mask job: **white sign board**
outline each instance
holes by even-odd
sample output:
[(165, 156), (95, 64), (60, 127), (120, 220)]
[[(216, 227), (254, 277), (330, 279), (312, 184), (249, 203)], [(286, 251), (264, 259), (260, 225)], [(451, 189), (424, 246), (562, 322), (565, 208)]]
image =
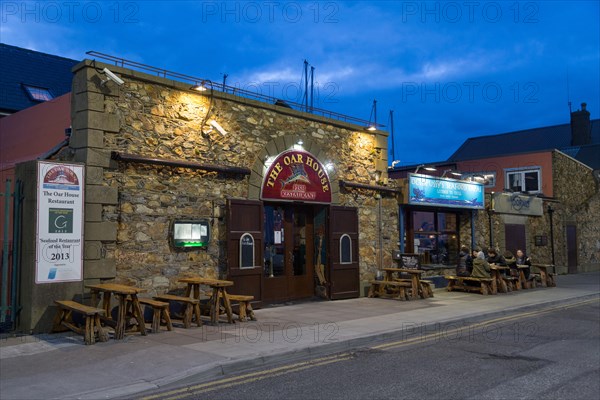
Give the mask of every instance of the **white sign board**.
[(37, 240), (36, 259), (36, 275), (35, 280), (36, 284), (45, 283), (82, 281), (83, 247), (84, 173), (84, 166), (79, 164), (68, 164), (39, 161), (38, 166), (37, 226), (36, 235)]

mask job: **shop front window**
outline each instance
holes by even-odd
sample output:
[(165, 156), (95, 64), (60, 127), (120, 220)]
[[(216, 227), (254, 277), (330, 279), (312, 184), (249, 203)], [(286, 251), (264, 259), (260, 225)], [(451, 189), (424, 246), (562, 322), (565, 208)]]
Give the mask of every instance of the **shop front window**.
[[(420, 254), (422, 264), (433, 264), (454, 265), (457, 263), (459, 247), (458, 222), (458, 216), (456, 213), (446, 212), (414, 211), (410, 214), (413, 235), (412, 252)], [(410, 251), (411, 243), (405, 243), (406, 248)]]

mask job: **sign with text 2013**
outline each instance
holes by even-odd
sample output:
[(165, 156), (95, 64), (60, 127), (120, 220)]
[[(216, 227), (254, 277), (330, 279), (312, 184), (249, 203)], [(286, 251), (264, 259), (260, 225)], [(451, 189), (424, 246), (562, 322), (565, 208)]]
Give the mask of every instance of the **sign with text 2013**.
[(479, 183), (462, 181), (451, 179), (447, 179), (417, 174), (409, 174), (409, 204), (416, 204), (448, 207), (478, 209), (484, 209), (484, 186)]
[(79, 164), (71, 164), (48, 162), (38, 162), (37, 197), (37, 232), (36, 269), (35, 283), (44, 283), (82, 281), (83, 236), (84, 178), (84, 166)]

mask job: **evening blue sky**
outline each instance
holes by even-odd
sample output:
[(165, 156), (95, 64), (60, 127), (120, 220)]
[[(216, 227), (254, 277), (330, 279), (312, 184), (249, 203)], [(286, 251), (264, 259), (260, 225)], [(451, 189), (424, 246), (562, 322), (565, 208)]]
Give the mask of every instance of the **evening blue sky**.
[(301, 102), (300, 84), (304, 59), (315, 67), (315, 106), (369, 120), (373, 101), (377, 99), (377, 122), (389, 126), (389, 111), (394, 109), (395, 155), (388, 156), (405, 164), (445, 160), (469, 137), (565, 123), (569, 122), (568, 99), (572, 101), (574, 111), (585, 101), (593, 119), (600, 118), (600, 1), (519, 1), (396, 2), (284, 1), (205, 2), (193, 1), (63, 1), (5, 1), (1, 3), (0, 39), (3, 43), (82, 60), (86, 51), (93, 50), (178, 72), (222, 82), (222, 73), (228, 74), (227, 83), (286, 100)]

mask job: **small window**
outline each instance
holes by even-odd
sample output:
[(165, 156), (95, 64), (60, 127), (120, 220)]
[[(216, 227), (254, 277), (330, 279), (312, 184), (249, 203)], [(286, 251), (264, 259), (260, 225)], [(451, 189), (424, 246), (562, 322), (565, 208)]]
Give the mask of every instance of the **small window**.
[(540, 171), (539, 167), (534, 169), (518, 170), (507, 170), (506, 175), (506, 188), (516, 192), (538, 193), (541, 192), (541, 186)]
[(31, 100), (42, 102), (52, 100), (54, 97), (50, 91), (46, 88), (39, 87), (27, 85), (23, 85), (24, 88)]
[(348, 234), (343, 234), (340, 239), (340, 264), (347, 264), (352, 263), (352, 240)]

